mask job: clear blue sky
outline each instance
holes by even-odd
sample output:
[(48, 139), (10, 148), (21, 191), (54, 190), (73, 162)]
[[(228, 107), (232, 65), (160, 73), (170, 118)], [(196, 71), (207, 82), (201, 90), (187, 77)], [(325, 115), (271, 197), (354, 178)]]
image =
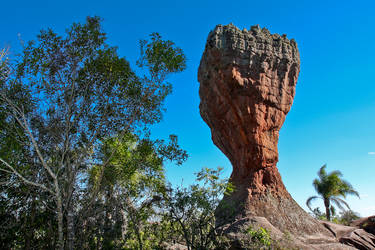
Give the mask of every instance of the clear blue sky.
[(40, 29), (50, 27), (59, 32), (63, 32), (73, 22), (83, 22), (88, 15), (98, 15), (104, 19), (103, 26), (108, 35), (110, 44), (118, 46), (120, 54), (128, 59), (134, 67), (138, 52), (138, 40), (146, 37), (152, 32), (158, 32), (165, 38), (173, 41), (184, 50), (188, 59), (188, 67), (186, 71), (169, 79), (175, 83), (173, 94), (166, 101), (167, 112), (162, 123), (154, 127), (153, 136), (165, 138), (172, 133), (177, 134), (182, 146), (188, 151), (190, 158), (182, 167), (167, 166), (167, 175), (172, 184), (180, 184), (183, 177), (185, 184), (193, 183), (194, 179), (193, 173), (197, 172), (204, 166), (210, 167), (223, 166), (227, 177), (231, 171), (231, 165), (225, 157), (212, 143), (209, 129), (200, 117), (198, 107), (199, 103), (197, 75), (197, 70), (208, 33), (218, 24), (232, 23), (241, 28), (247, 28), (255, 24), (266, 27), (273, 33), (287, 34), (288, 38), (295, 38), (298, 44), (301, 56), (301, 71), (297, 86), (295, 101), (281, 131), (279, 145), (279, 168), (285, 185), (297, 202), (303, 207), (308, 196), (316, 194), (311, 184), (319, 168), (326, 163), (329, 171), (339, 169), (344, 175), (361, 194), (361, 199), (349, 198), (348, 201), (354, 211), (360, 212), (363, 216), (375, 214), (375, 152), (375, 130), (375, 84), (374, 80), (375, 58), (375, 1), (212, 1), (101, 1), (38, 1), (1, 1), (0, 30), (0, 46), (10, 46), (13, 51), (19, 52), (19, 36), (26, 41), (34, 38)]

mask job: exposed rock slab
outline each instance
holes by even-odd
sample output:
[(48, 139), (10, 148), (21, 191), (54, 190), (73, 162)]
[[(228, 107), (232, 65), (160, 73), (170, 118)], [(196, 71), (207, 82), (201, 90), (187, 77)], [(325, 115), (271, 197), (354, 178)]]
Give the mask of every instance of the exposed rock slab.
[[(361, 225), (355, 226), (346, 226), (324, 221), (321, 221), (322, 224), (333, 233), (333, 234), (339, 241), (339, 242), (356, 248), (357, 249), (361, 249), (368, 250), (375, 249), (375, 235), (365, 231), (365, 230), (357, 227)], [(367, 218), (362, 219), (356, 221), (358, 222), (364, 222)]]
[(339, 239), (344, 236), (349, 234), (355, 230), (358, 229), (357, 227), (353, 227), (349, 226), (341, 225), (330, 222), (324, 221), (319, 221), (338, 239)]
[(374, 250), (375, 248), (375, 236), (372, 234), (367, 233), (365, 230), (361, 229), (355, 229), (355, 230), (344, 236), (340, 238), (340, 242), (347, 245), (352, 246), (358, 249), (365, 250)]
[(333, 223), (328, 223), (333, 225), (332, 233), (328, 235), (319, 233), (307, 235), (299, 235), (297, 236), (288, 232), (282, 232), (271, 224), (266, 218), (255, 216), (253, 217), (249, 217), (243, 218), (223, 227), (225, 233), (231, 241), (231, 249), (249, 249), (247, 243), (249, 236), (245, 231), (250, 227), (254, 230), (261, 228), (263, 228), (267, 230), (273, 240), (272, 249), (313, 249), (320, 250), (324, 249), (331, 250), (352, 250), (357, 249), (353, 244), (345, 245), (339, 242), (339, 238), (333, 236), (338, 235), (343, 231), (345, 231), (344, 237), (346, 236), (358, 228), (342, 226), (346, 229), (341, 228), (341, 225), (337, 225)]
[(361, 218), (352, 222), (351, 225), (354, 226), (358, 227), (365, 230), (366, 232), (371, 233), (375, 235), (375, 216), (371, 216), (367, 217)]

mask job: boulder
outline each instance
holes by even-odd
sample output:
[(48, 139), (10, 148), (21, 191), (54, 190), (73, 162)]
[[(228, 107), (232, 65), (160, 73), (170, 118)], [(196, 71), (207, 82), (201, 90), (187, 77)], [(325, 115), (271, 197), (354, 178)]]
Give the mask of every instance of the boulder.
[(351, 225), (354, 226), (358, 227), (365, 230), (367, 232), (371, 233), (375, 235), (375, 216), (369, 216), (371, 217), (367, 217), (361, 218), (352, 222)]
[[(249, 235), (246, 231), (250, 228), (253, 230), (257, 230), (260, 228), (266, 229), (272, 239), (272, 243), (269, 249), (304, 249), (309, 250), (313, 249), (318, 250), (352, 250), (357, 249), (354, 245), (349, 243), (349, 241), (345, 242), (350, 244), (345, 245), (339, 241), (339, 238), (334, 236), (336, 235), (342, 237), (341, 233), (346, 236), (358, 228), (347, 227), (327, 222), (328, 225), (332, 227), (329, 231), (331, 232), (329, 235), (325, 234), (296, 235), (287, 231), (283, 232), (275, 227), (264, 217), (253, 216), (240, 219), (230, 224), (225, 225), (223, 228), (224, 232), (227, 236), (231, 243), (230, 249), (262, 249), (262, 245), (258, 245), (251, 241)], [(363, 242), (359, 242), (359, 244), (363, 244)]]
[(352, 246), (358, 249), (365, 250), (374, 250), (375, 248), (375, 235), (366, 232), (365, 230), (361, 229), (356, 229), (344, 236), (339, 239), (340, 242), (347, 245)]
[(358, 226), (346, 226), (333, 223), (325, 221), (320, 221), (339, 241), (339, 242), (356, 248), (357, 249), (369, 249), (367, 250), (375, 249), (375, 235), (369, 233), (362, 229), (358, 228)]

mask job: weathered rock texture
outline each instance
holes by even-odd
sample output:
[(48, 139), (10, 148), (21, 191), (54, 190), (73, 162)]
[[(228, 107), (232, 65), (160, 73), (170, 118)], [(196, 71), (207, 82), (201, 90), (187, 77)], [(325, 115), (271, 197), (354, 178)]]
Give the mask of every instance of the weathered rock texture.
[(284, 186), (276, 165), (278, 161), (278, 145), (279, 132), (292, 105), (295, 93), (295, 88), (300, 68), (300, 60), (297, 45), (294, 40), (288, 40), (285, 35), (270, 34), (267, 29), (254, 26), (248, 31), (239, 29), (232, 25), (218, 25), (208, 36), (206, 47), (199, 66), (198, 77), (200, 84), (199, 94), (201, 99), (200, 108), (201, 116), (211, 129), (213, 142), (231, 160), (233, 171), (230, 178), (236, 189), (230, 196), (226, 196), (223, 203), (234, 209), (232, 216), (228, 217), (230, 209), (218, 209), (218, 217), (224, 220), (238, 219), (248, 216), (258, 216), (265, 217), (273, 225), (282, 231), (287, 231), (301, 234), (326, 232), (321, 225), (307, 214), (292, 198)]
[(233, 244), (232, 249), (242, 249), (241, 237), (246, 236), (242, 232), (250, 226), (255, 228), (260, 227), (266, 228), (273, 238), (281, 242), (289, 239), (285, 246), (301, 249), (375, 249), (375, 237), (373, 233), (375, 218), (371, 217), (356, 221), (358, 227), (348, 227), (327, 222), (321, 222), (312, 218), (293, 200), (283, 184), (276, 165), (278, 161), (278, 152), (277, 147), (279, 132), (292, 105), (300, 66), (299, 52), (295, 41), (287, 39), (285, 35), (270, 34), (268, 30), (255, 25), (249, 30), (240, 30), (232, 25), (218, 25), (208, 36), (206, 47), (199, 66), (198, 79), (200, 83), (199, 93), (201, 100), (200, 108), (201, 116), (211, 129), (213, 142), (231, 161), (233, 168), (231, 179), (236, 191), (225, 197), (216, 214), (222, 229), (231, 239)]
[(371, 250), (375, 249), (375, 235), (361, 228), (363, 222), (371, 220), (371, 216), (367, 218), (363, 218), (358, 220), (353, 223), (356, 226), (349, 226), (339, 225), (324, 221), (320, 221), (324, 226), (331, 231), (334, 236), (342, 243), (359, 249), (367, 250)]
[(289, 234), (291, 245), (299, 249), (370, 249), (375, 246), (375, 236), (371, 233), (374, 227), (375, 218), (371, 217), (357, 221), (357, 227), (346, 227), (327, 222), (319, 222), (307, 214), (292, 198), (284, 186), (277, 168), (278, 156), (277, 144), (280, 130), (292, 105), (300, 66), (299, 52), (295, 41), (287, 39), (285, 35), (272, 34), (266, 29), (254, 26), (248, 31), (239, 29), (232, 25), (218, 25), (208, 36), (206, 47), (199, 66), (198, 79), (200, 83), (199, 93), (201, 100), (200, 108), (201, 116), (211, 129), (213, 142), (231, 161), (233, 168), (231, 179), (236, 191), (224, 198), (216, 214), (223, 231), (239, 244), (235, 249), (240, 248), (241, 232), (250, 226), (255, 228), (260, 227), (268, 229), (273, 238), (281, 241)]
[(351, 226), (359, 227), (359, 228), (363, 229), (367, 232), (375, 235), (375, 215), (373, 216), (367, 217), (356, 220), (352, 222)]

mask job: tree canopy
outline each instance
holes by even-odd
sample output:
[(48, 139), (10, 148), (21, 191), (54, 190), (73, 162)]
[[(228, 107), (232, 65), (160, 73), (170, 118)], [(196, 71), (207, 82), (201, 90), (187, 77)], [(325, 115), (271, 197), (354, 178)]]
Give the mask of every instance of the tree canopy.
[(319, 196), (312, 196), (307, 199), (306, 204), (312, 212), (311, 203), (313, 200), (318, 198), (323, 199), (326, 210), (326, 216), (327, 220), (331, 220), (331, 214), (335, 214), (335, 210), (331, 203), (333, 203), (343, 211), (345, 206), (350, 209), (348, 204), (340, 197), (344, 198), (348, 195), (355, 195), (359, 198), (359, 193), (355, 190), (353, 188), (350, 183), (342, 179), (342, 173), (338, 170), (327, 173), (325, 164), (319, 170), (317, 174), (319, 178), (314, 179), (313, 184), (314, 187)]
[[(172, 84), (166, 81), (170, 74), (183, 71), (186, 66), (184, 53), (172, 41), (164, 40), (156, 33), (150, 34), (150, 40), (141, 40), (140, 45), (140, 59), (136, 64), (143, 69), (144, 75), (136, 74), (126, 59), (118, 55), (117, 48), (109, 45), (99, 17), (88, 17), (85, 23), (75, 23), (62, 35), (56, 33), (51, 29), (42, 30), (34, 41), (30, 41), (25, 45), (20, 57), (13, 60), (6, 59), (5, 51), (1, 53), (0, 98), (0, 170), (2, 202), (6, 203), (3, 216), (14, 213), (15, 221), (19, 220), (22, 210), (27, 209), (26, 215), (28, 221), (35, 221), (37, 217), (44, 213), (52, 214), (47, 218), (51, 221), (48, 230), (41, 228), (28, 230), (30, 237), (25, 237), (19, 241), (35, 240), (36, 229), (46, 240), (44, 248), (74, 249), (75, 245), (77, 230), (83, 222), (78, 219), (79, 212), (91, 209), (103, 188), (103, 182), (107, 188), (119, 184), (125, 177), (133, 180), (131, 187), (139, 190), (137, 178), (153, 178), (152, 182), (159, 178), (163, 182), (162, 163), (164, 159), (175, 160), (181, 164), (187, 157), (186, 151), (179, 149), (176, 136), (171, 136), (169, 143), (159, 140), (153, 141), (148, 138), (150, 125), (159, 122), (162, 118), (164, 100), (172, 89)], [(20, 243), (13, 242), (6, 246), (32, 244), (26, 242)], [(33, 214), (29, 210), (38, 211)], [(144, 172), (151, 175), (140, 174)]]

